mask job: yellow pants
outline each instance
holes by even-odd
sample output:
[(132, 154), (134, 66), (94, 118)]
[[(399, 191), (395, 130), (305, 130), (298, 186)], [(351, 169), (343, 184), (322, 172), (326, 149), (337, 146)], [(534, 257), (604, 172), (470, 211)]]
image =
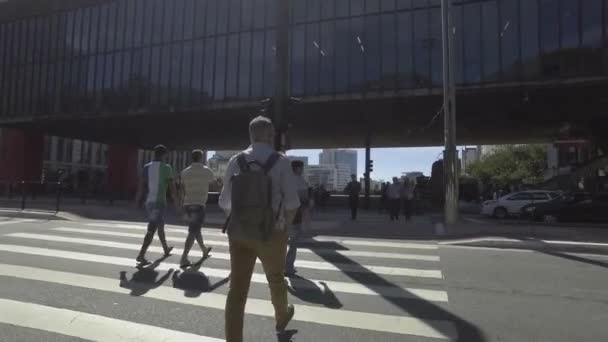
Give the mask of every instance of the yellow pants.
[(244, 312), (252, 275), (257, 257), (261, 261), (270, 288), (271, 300), (275, 310), (275, 319), (279, 322), (284, 321), (287, 314), (287, 287), (284, 277), (284, 272), (287, 243), (287, 236), (286, 232), (275, 231), (268, 241), (247, 240), (243, 239), (230, 240), (229, 247), (231, 259), (231, 265), (230, 286), (225, 309), (225, 330), (227, 342), (243, 342), (243, 330)]

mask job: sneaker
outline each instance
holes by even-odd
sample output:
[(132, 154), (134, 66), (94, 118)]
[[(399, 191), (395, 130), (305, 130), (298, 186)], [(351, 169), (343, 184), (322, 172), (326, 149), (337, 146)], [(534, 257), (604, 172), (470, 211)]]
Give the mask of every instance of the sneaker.
[(293, 304), (289, 304), (287, 308), (287, 314), (284, 322), (278, 322), (276, 325), (276, 331), (280, 332), (284, 331), (287, 326), (294, 316), (295, 312), (295, 308)]
[(203, 251), (203, 259), (207, 259), (209, 256), (212, 249), (211, 245), (210, 247), (206, 247)]

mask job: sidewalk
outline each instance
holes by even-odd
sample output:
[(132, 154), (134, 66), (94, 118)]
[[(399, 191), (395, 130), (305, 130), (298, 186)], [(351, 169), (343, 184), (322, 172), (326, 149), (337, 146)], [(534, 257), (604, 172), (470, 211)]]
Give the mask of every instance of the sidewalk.
[[(504, 224), (504, 223), (462, 219), (456, 224), (445, 226), (441, 214), (436, 212), (414, 216), (411, 221), (391, 222), (387, 215), (372, 211), (361, 211), (356, 221), (350, 220), (348, 209), (334, 207), (323, 210), (314, 210), (307, 231), (308, 236), (326, 235), (367, 238), (432, 240), (453, 240), (479, 238), (543, 239), (608, 243), (608, 229), (599, 227), (569, 226), (550, 226), (530, 223)], [(20, 211), (20, 201), (0, 200), (0, 216), (81, 221), (91, 220), (137, 222), (141, 223), (146, 221), (146, 214), (144, 210), (136, 207), (133, 202), (115, 201), (112, 206), (107, 202), (90, 202), (83, 206), (78, 199), (69, 199), (63, 202), (59, 214), (48, 208), (50, 201), (29, 201), (27, 211)], [(220, 229), (225, 221), (225, 214), (215, 205), (209, 205), (207, 209), (206, 226)], [(184, 225), (182, 218), (171, 205), (167, 210), (166, 223), (174, 225)]]

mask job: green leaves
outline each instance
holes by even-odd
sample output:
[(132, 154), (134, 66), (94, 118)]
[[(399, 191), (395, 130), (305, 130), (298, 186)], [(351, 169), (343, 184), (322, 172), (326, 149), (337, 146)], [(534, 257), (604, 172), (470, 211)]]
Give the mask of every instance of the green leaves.
[(543, 180), (542, 174), (546, 167), (546, 147), (543, 145), (508, 145), (499, 148), (493, 153), (470, 165), (467, 170), (469, 174), (487, 184), (493, 184), (499, 186), (507, 186), (513, 184), (536, 184)]

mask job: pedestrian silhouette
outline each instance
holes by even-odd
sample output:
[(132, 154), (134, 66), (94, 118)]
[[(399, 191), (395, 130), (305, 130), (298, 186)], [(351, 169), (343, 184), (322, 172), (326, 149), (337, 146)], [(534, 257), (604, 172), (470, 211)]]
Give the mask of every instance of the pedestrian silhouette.
[(324, 305), (326, 308), (339, 309), (343, 307), (343, 305), (331, 290), (325, 282), (318, 282), (322, 287), (322, 289), (317, 286), (317, 284), (307, 279), (296, 275), (290, 277), (290, 283), (287, 290), (294, 296), (306, 302)]
[(131, 279), (127, 279), (126, 271), (120, 271), (120, 287), (130, 289), (131, 291), (130, 296), (141, 296), (147, 293), (147, 292), (160, 286), (170, 277), (173, 272), (173, 269), (169, 269), (162, 277), (157, 280), (159, 273), (155, 270), (166, 257), (158, 259), (151, 264), (145, 267), (140, 267), (136, 272), (132, 274)]
[(230, 277), (227, 277), (215, 283), (211, 284), (208, 277), (202, 272), (200, 272), (200, 268), (204, 259), (201, 259), (200, 261), (194, 264), (189, 268), (183, 271), (174, 272), (172, 278), (174, 288), (183, 290), (186, 297), (193, 298), (199, 297), (204, 292), (211, 292), (220, 287), (228, 283)]

